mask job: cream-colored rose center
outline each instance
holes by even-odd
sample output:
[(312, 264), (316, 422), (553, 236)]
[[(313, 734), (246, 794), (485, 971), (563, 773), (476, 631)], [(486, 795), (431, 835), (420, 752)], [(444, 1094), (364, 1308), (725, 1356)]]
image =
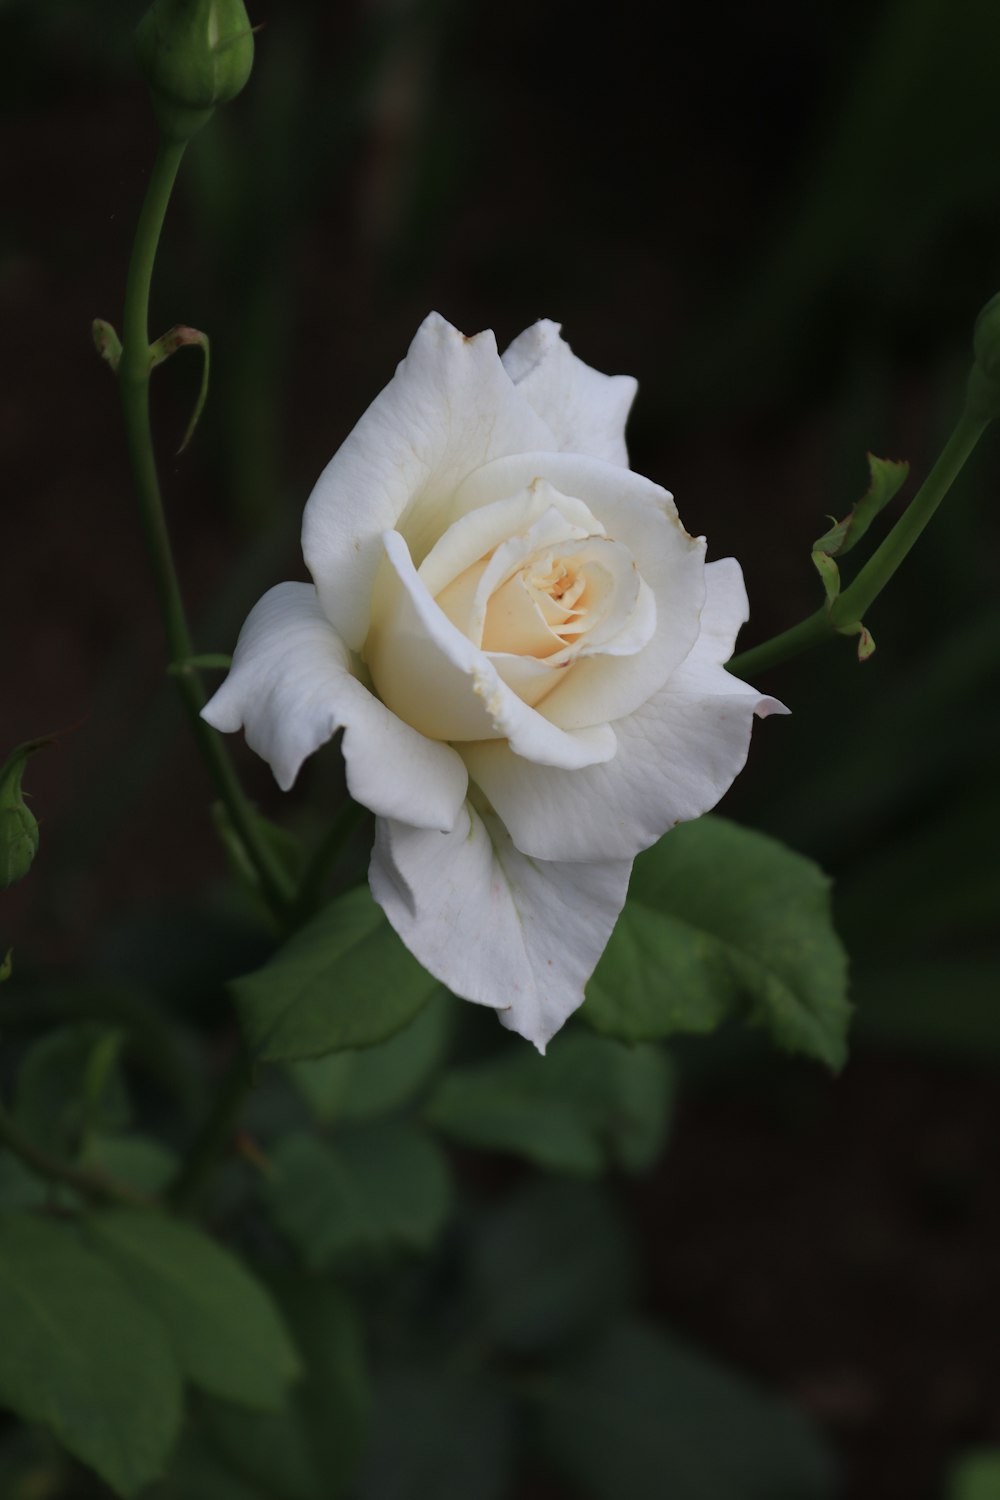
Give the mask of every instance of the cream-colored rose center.
[[(490, 553), (465, 570), (436, 596), (436, 602), (451, 621), (486, 651), (545, 659), (575, 642), (603, 618), (615, 580), (593, 551), (614, 545), (600, 539), (588, 539), (587, 552), (543, 549), (534, 554), (483, 599), (485, 577), (496, 554)], [(475, 629), (481, 614), (481, 634)]]

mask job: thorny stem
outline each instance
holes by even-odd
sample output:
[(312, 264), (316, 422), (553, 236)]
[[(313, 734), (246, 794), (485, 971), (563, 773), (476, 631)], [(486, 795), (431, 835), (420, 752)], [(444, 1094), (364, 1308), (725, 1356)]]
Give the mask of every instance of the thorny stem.
[(730, 660), (728, 670), (741, 678), (749, 678), (794, 657), (810, 647), (833, 637), (841, 629), (858, 623), (898, 569), (944, 499), (989, 424), (990, 418), (973, 412), (967, 404), (943, 450), (912, 501), (852, 583), (839, 595), (829, 608), (825, 606), (786, 631)]
[(98, 1171), (76, 1166), (53, 1157), (34, 1144), (19, 1128), (0, 1103), (0, 1143), (8, 1149), (34, 1173), (51, 1182), (69, 1187), (90, 1201), (111, 1202), (133, 1206), (147, 1206), (150, 1200), (135, 1190)]
[[(118, 372), (128, 451), (135, 479), (140, 515), (164, 626), (172, 666), (187, 663), (194, 654), (164, 512), (155, 461), (150, 417), (149, 388), (152, 358), (148, 329), (150, 289), (156, 253), (170, 196), (184, 152), (184, 143), (164, 141), (156, 158), (138, 223), (127, 280), (122, 343)], [(256, 870), (265, 899), (279, 923), (284, 917), (293, 895), (290, 879), (265, 841), (221, 739), (199, 715), (207, 698), (195, 668), (180, 669), (175, 678), (201, 754), (217, 791)]]

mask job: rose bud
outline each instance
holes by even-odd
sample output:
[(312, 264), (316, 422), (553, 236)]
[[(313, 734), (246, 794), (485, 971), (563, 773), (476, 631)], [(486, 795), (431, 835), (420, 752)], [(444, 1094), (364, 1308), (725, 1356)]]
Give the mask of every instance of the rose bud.
[(139, 65), (149, 86), (156, 115), (165, 136), (176, 142), (187, 141), (207, 122), (216, 107), (234, 100), (247, 82), (252, 68), (254, 49), (253, 34), (243, 0), (155, 0), (136, 30), (136, 52)]

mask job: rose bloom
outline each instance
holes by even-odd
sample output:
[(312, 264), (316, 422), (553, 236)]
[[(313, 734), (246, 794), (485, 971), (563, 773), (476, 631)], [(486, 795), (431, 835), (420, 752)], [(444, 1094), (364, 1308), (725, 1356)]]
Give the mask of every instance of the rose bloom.
[(487, 1006), (541, 1050), (577, 1006), (625, 901), (633, 857), (675, 825), (712, 809), (746, 762), (753, 717), (786, 710), (723, 669), (749, 610), (740, 566), (732, 558), (705, 564), (705, 541), (684, 531), (669, 492), (629, 470), (623, 431), (637, 382), (598, 373), (575, 357), (552, 321), (538, 321), (499, 355), (491, 331), (468, 338), (434, 313), (423, 322), (404, 360), (321, 475), (305, 509), (301, 544), (313, 583), (283, 582), (263, 596), (242, 627), (229, 676), (203, 712), (208, 722), (226, 733), (244, 728), (248, 744), (270, 763), (280, 787), (290, 789), (304, 760), (340, 730), (349, 793), (377, 816), (370, 890), (418, 961), (458, 995)]

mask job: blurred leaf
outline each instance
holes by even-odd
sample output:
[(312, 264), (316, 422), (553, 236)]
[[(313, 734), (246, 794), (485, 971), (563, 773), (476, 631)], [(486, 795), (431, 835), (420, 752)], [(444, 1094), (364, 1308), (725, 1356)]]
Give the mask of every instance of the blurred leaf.
[(7, 1150), (0, 1148), (0, 1212), (40, 1206), (48, 1201), (50, 1189), (46, 1183), (31, 1172)]
[(95, 1468), (118, 1494), (130, 1497), (161, 1473), (180, 1424), (181, 1378), (162, 1328), (132, 1296), (117, 1275), (82, 1243), (75, 1227), (21, 1215), (0, 1217), (0, 1402), (28, 1421), (43, 1422), (74, 1455)]
[(946, 1489), (945, 1500), (1000, 1500), (1000, 1448), (984, 1448), (967, 1451), (954, 1465), (948, 1477)]
[(201, 1435), (188, 1422), (172, 1457), (167, 1478), (149, 1491), (143, 1500), (267, 1500), (265, 1492), (233, 1472), (209, 1446)]
[(442, 1079), (427, 1105), (426, 1118), (436, 1127), (463, 1144), (521, 1155), (546, 1170), (594, 1177), (613, 1164), (637, 1173), (649, 1169), (661, 1150), (668, 1122), (673, 1080), (668, 1061), (661, 1049), (643, 1045), (628, 1046), (579, 1031), (557, 1035), (544, 1058), (520, 1045), (485, 1063), (453, 1070)]
[(494, 1343), (517, 1352), (534, 1352), (556, 1343), (621, 1311), (632, 1295), (635, 1279), (634, 1255), (623, 1217), (601, 1190), (586, 1184), (536, 1179), (518, 1189), (510, 1198), (485, 1212), (474, 1230), (470, 1261), (474, 1306), (470, 1321)]
[(278, 1277), (271, 1286), (291, 1327), (305, 1371), (304, 1379), (287, 1395), (285, 1408), (277, 1413), (253, 1413), (229, 1403), (213, 1400), (204, 1403), (206, 1430), (217, 1451), (233, 1472), (260, 1489), (268, 1500), (337, 1500), (351, 1479), (365, 1438), (369, 1400), (360, 1325), (350, 1300), (330, 1282), (296, 1273)]
[(628, 902), (590, 984), (581, 1017), (598, 1031), (627, 1040), (655, 1039), (676, 1032), (709, 1032), (740, 1007), (751, 1024), (765, 1027), (779, 1047), (808, 1054), (837, 1069), (845, 1061), (849, 1007), (846, 997), (846, 956), (831, 924), (829, 882), (816, 865), (776, 841), (714, 816), (676, 827), (636, 860)]
[(150, 1197), (158, 1196), (173, 1179), (179, 1166), (178, 1157), (155, 1139), (136, 1135), (120, 1136), (93, 1135), (81, 1160), (85, 1166), (98, 1168), (114, 1179), (125, 1184)]
[(10, 949), (5, 952), (3, 957), (0, 961), (0, 983), (10, 979), (13, 972), (13, 949)]
[(331, 1145), (304, 1133), (285, 1136), (270, 1156), (273, 1173), (266, 1185), (266, 1195), (274, 1221), (295, 1245), (309, 1268), (318, 1269), (343, 1256), (381, 1254), (399, 1248), (424, 1252), (432, 1245), (443, 1225), (450, 1203), (450, 1181), (446, 1163), (438, 1147), (415, 1127), (388, 1121), (356, 1129)]
[(852, 508), (847, 517), (837, 523), (813, 544), (813, 552), (829, 558), (845, 555), (860, 541), (876, 518), (902, 487), (908, 475), (909, 465), (904, 461), (883, 460), (868, 452), (867, 459), (870, 475), (870, 485), (864, 496)]
[(20, 1128), (40, 1147), (58, 1156), (74, 1158), (91, 1130), (111, 1131), (125, 1126), (130, 1118), (130, 1107), (117, 1062), (125, 1034), (97, 1023), (86, 1023), (54, 1030), (32, 1046), (18, 1075), (14, 1114)]
[(446, 992), (440, 989), (412, 1021), (387, 1041), (365, 1049), (339, 1051), (319, 1059), (303, 1060), (289, 1064), (289, 1073), (316, 1119), (326, 1125), (338, 1120), (359, 1121), (385, 1114), (409, 1102), (424, 1086), (441, 1061), (448, 1038), (451, 1004)]
[(139, 1301), (163, 1323), (181, 1369), (196, 1384), (210, 1392), (253, 1406), (274, 1407), (280, 1405), (286, 1384), (299, 1373), (299, 1365), (288, 1334), (268, 1294), (236, 1257), (192, 1226), (153, 1211), (125, 1209), (93, 1213), (86, 1223), (97, 1250), (109, 1259)]
[(378, 1381), (372, 1427), (373, 1441), (365, 1460), (356, 1490), (357, 1500), (428, 1500), (429, 1496), (467, 1500), (502, 1500), (511, 1493), (513, 1425), (509, 1397), (484, 1374), (420, 1367), (389, 1371)]
[(634, 1322), (615, 1325), (584, 1358), (547, 1377), (538, 1392), (544, 1444), (560, 1469), (592, 1500), (723, 1500), (815, 1500), (832, 1495), (834, 1480), (831, 1462), (819, 1438), (795, 1410), (653, 1328)]
[(279, 949), (270, 962), (255, 973), (233, 982), (232, 987), (249, 1046), (259, 1059), (275, 1061), (321, 1056), (334, 1050), (369, 1046), (386, 1040), (408, 1023), (426, 1003), (438, 985), (404, 947), (365, 887), (356, 887), (338, 898)]

